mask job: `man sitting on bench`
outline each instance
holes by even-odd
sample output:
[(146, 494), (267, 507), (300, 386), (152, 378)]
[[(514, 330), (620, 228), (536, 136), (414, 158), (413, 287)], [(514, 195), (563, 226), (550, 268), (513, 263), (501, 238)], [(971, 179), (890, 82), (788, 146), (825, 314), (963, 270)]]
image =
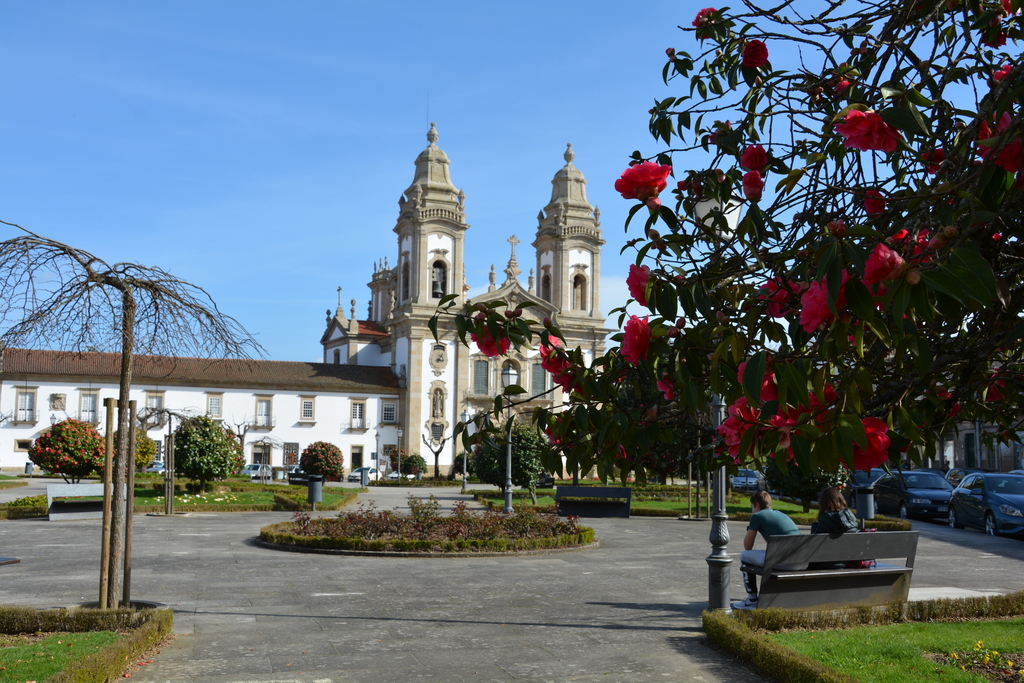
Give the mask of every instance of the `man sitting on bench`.
[[(794, 522), (786, 514), (772, 509), (772, 499), (768, 491), (758, 491), (750, 496), (752, 513), (744, 540), (744, 550), (740, 556), (741, 566), (746, 565), (763, 568), (766, 550), (753, 550), (758, 533), (767, 541), (768, 537), (776, 535), (797, 535), (801, 533)], [(744, 601), (731, 604), (734, 609), (755, 609), (758, 604), (757, 576), (754, 572), (743, 571), (743, 578), (747, 596)], [(786, 570), (801, 570), (807, 568), (807, 563), (788, 565), (775, 564), (776, 568)]]

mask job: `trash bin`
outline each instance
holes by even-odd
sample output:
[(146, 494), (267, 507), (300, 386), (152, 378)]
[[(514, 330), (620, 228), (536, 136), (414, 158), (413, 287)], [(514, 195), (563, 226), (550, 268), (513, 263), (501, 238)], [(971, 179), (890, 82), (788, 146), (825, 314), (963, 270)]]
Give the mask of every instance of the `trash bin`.
[(875, 507), (873, 493), (873, 486), (868, 486), (864, 487), (855, 487), (856, 503), (856, 517), (859, 519), (869, 520), (875, 518)]
[(33, 471), (33, 463), (29, 462), (25, 464), (24, 474), (28, 475), (32, 475)]
[(369, 478), (368, 469), (365, 468), (360, 471), (360, 485), (364, 488), (368, 487)]
[(308, 502), (310, 502), (315, 510), (315, 504), (322, 501), (322, 483), (323, 479), (322, 475), (315, 475), (311, 474), (308, 475), (307, 494)]

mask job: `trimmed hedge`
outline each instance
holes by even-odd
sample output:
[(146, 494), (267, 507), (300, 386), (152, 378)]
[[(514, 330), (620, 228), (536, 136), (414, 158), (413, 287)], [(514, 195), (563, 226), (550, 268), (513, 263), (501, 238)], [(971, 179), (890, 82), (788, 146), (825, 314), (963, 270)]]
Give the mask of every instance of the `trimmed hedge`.
[(24, 481), (14, 480), (0, 480), (0, 490), (4, 489), (8, 489), (28, 486), (28, 482)]
[(425, 478), (421, 480), (414, 479), (410, 480), (399, 480), (393, 481), (387, 480), (369, 481), (369, 486), (390, 487), (461, 487), (462, 483), (460, 478), (456, 480)]
[(703, 626), (707, 637), (720, 647), (778, 680), (797, 683), (853, 683), (858, 680), (765, 637), (766, 632), (801, 629), (822, 630), (858, 626), (881, 625), (912, 622), (958, 621), (982, 619), (993, 619), (1024, 616), (1024, 590), (1009, 595), (892, 603), (881, 606), (862, 606), (836, 610), (806, 611), (772, 609), (756, 610), (738, 610), (729, 615), (722, 611), (704, 611)]
[(48, 632), (131, 631), (126, 636), (110, 646), (72, 663), (62, 672), (47, 679), (47, 683), (88, 683), (94, 681), (107, 681), (120, 678), (126, 666), (136, 660), (147, 650), (161, 641), (170, 633), (173, 623), (173, 612), (167, 609), (149, 610), (113, 609), (109, 610), (73, 609), (38, 610), (26, 607), (0, 606), (0, 632), (9, 634)]
[(262, 528), (258, 539), (266, 543), (321, 549), (346, 550), (352, 551), (444, 553), (463, 552), (518, 552), (584, 546), (594, 542), (594, 530), (589, 527), (580, 527), (580, 534), (528, 539), (503, 539), (440, 541), (414, 540), (384, 540), (374, 539), (297, 536), (284, 532), (293, 522), (280, 522)]

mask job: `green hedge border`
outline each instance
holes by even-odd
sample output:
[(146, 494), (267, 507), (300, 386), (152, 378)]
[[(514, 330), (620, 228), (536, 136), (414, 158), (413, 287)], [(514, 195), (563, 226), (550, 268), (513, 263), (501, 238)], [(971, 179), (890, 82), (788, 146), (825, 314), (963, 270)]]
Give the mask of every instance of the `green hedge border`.
[(69, 665), (64, 671), (46, 679), (46, 683), (79, 683), (120, 679), (125, 669), (170, 633), (173, 625), (173, 612), (168, 609), (145, 609), (141, 610), (119, 609), (106, 610), (86, 609), (71, 609), (37, 610), (29, 607), (0, 606), (0, 632), (7, 634), (46, 632), (81, 632), (107, 630), (130, 630), (128, 635), (107, 647)]
[(0, 480), (0, 490), (22, 487), (28, 486), (28, 482), (24, 481), (12, 480)]
[[(244, 512), (295, 511), (311, 510), (311, 506), (307, 501), (304, 493), (291, 495), (284, 491), (271, 489), (275, 494), (273, 504), (244, 505), (204, 505), (188, 506), (176, 505), (176, 512), (223, 512), (227, 513)], [(0, 505), (0, 519), (20, 519), (46, 517), (48, 513), (47, 507), (10, 507), (6, 505)], [(329, 511), (337, 511), (347, 506), (356, 500), (360, 489), (343, 489), (344, 493), (335, 494), (333, 490), (328, 493), (341, 497), (340, 500), (328, 504), (318, 503), (318, 510)], [(162, 513), (165, 509), (163, 505), (134, 505), (133, 514)]]
[(594, 545), (594, 530), (589, 527), (580, 527), (580, 534), (531, 539), (502, 539), (443, 541), (393, 540), (298, 536), (282, 531), (295, 523), (291, 522), (279, 522), (262, 528), (257, 541), (267, 545), (288, 547), (313, 551), (325, 550), (388, 554), (405, 553), (420, 555), (472, 555), (482, 553), (509, 553), (578, 549)]
[(788, 683), (857, 683), (857, 679), (797, 652), (766, 637), (766, 633), (784, 630), (803, 629), (825, 630), (855, 626), (880, 625), (913, 622), (960, 621), (1024, 616), (1024, 591), (1006, 595), (891, 603), (876, 607), (853, 607), (839, 610), (807, 611), (773, 609), (736, 611), (729, 615), (723, 611), (704, 611), (703, 628), (710, 641), (774, 679)]

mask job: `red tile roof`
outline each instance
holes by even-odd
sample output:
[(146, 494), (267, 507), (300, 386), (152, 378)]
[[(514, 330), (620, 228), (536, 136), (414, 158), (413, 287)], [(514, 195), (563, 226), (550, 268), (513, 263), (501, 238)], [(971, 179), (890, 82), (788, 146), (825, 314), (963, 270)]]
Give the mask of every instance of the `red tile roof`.
[(373, 321), (358, 320), (358, 334), (363, 335), (367, 335), (379, 337), (386, 337), (390, 334), (382, 328), (377, 322)]
[[(363, 393), (398, 393), (399, 379), (388, 367), (377, 367), (315, 363), (256, 360), (181, 358), (160, 356), (135, 355), (133, 383), (215, 387), (264, 388)], [(73, 352), (8, 348), (0, 351), (0, 379), (25, 376), (64, 378), (76, 377), (105, 379), (115, 383), (120, 374), (120, 353)]]

